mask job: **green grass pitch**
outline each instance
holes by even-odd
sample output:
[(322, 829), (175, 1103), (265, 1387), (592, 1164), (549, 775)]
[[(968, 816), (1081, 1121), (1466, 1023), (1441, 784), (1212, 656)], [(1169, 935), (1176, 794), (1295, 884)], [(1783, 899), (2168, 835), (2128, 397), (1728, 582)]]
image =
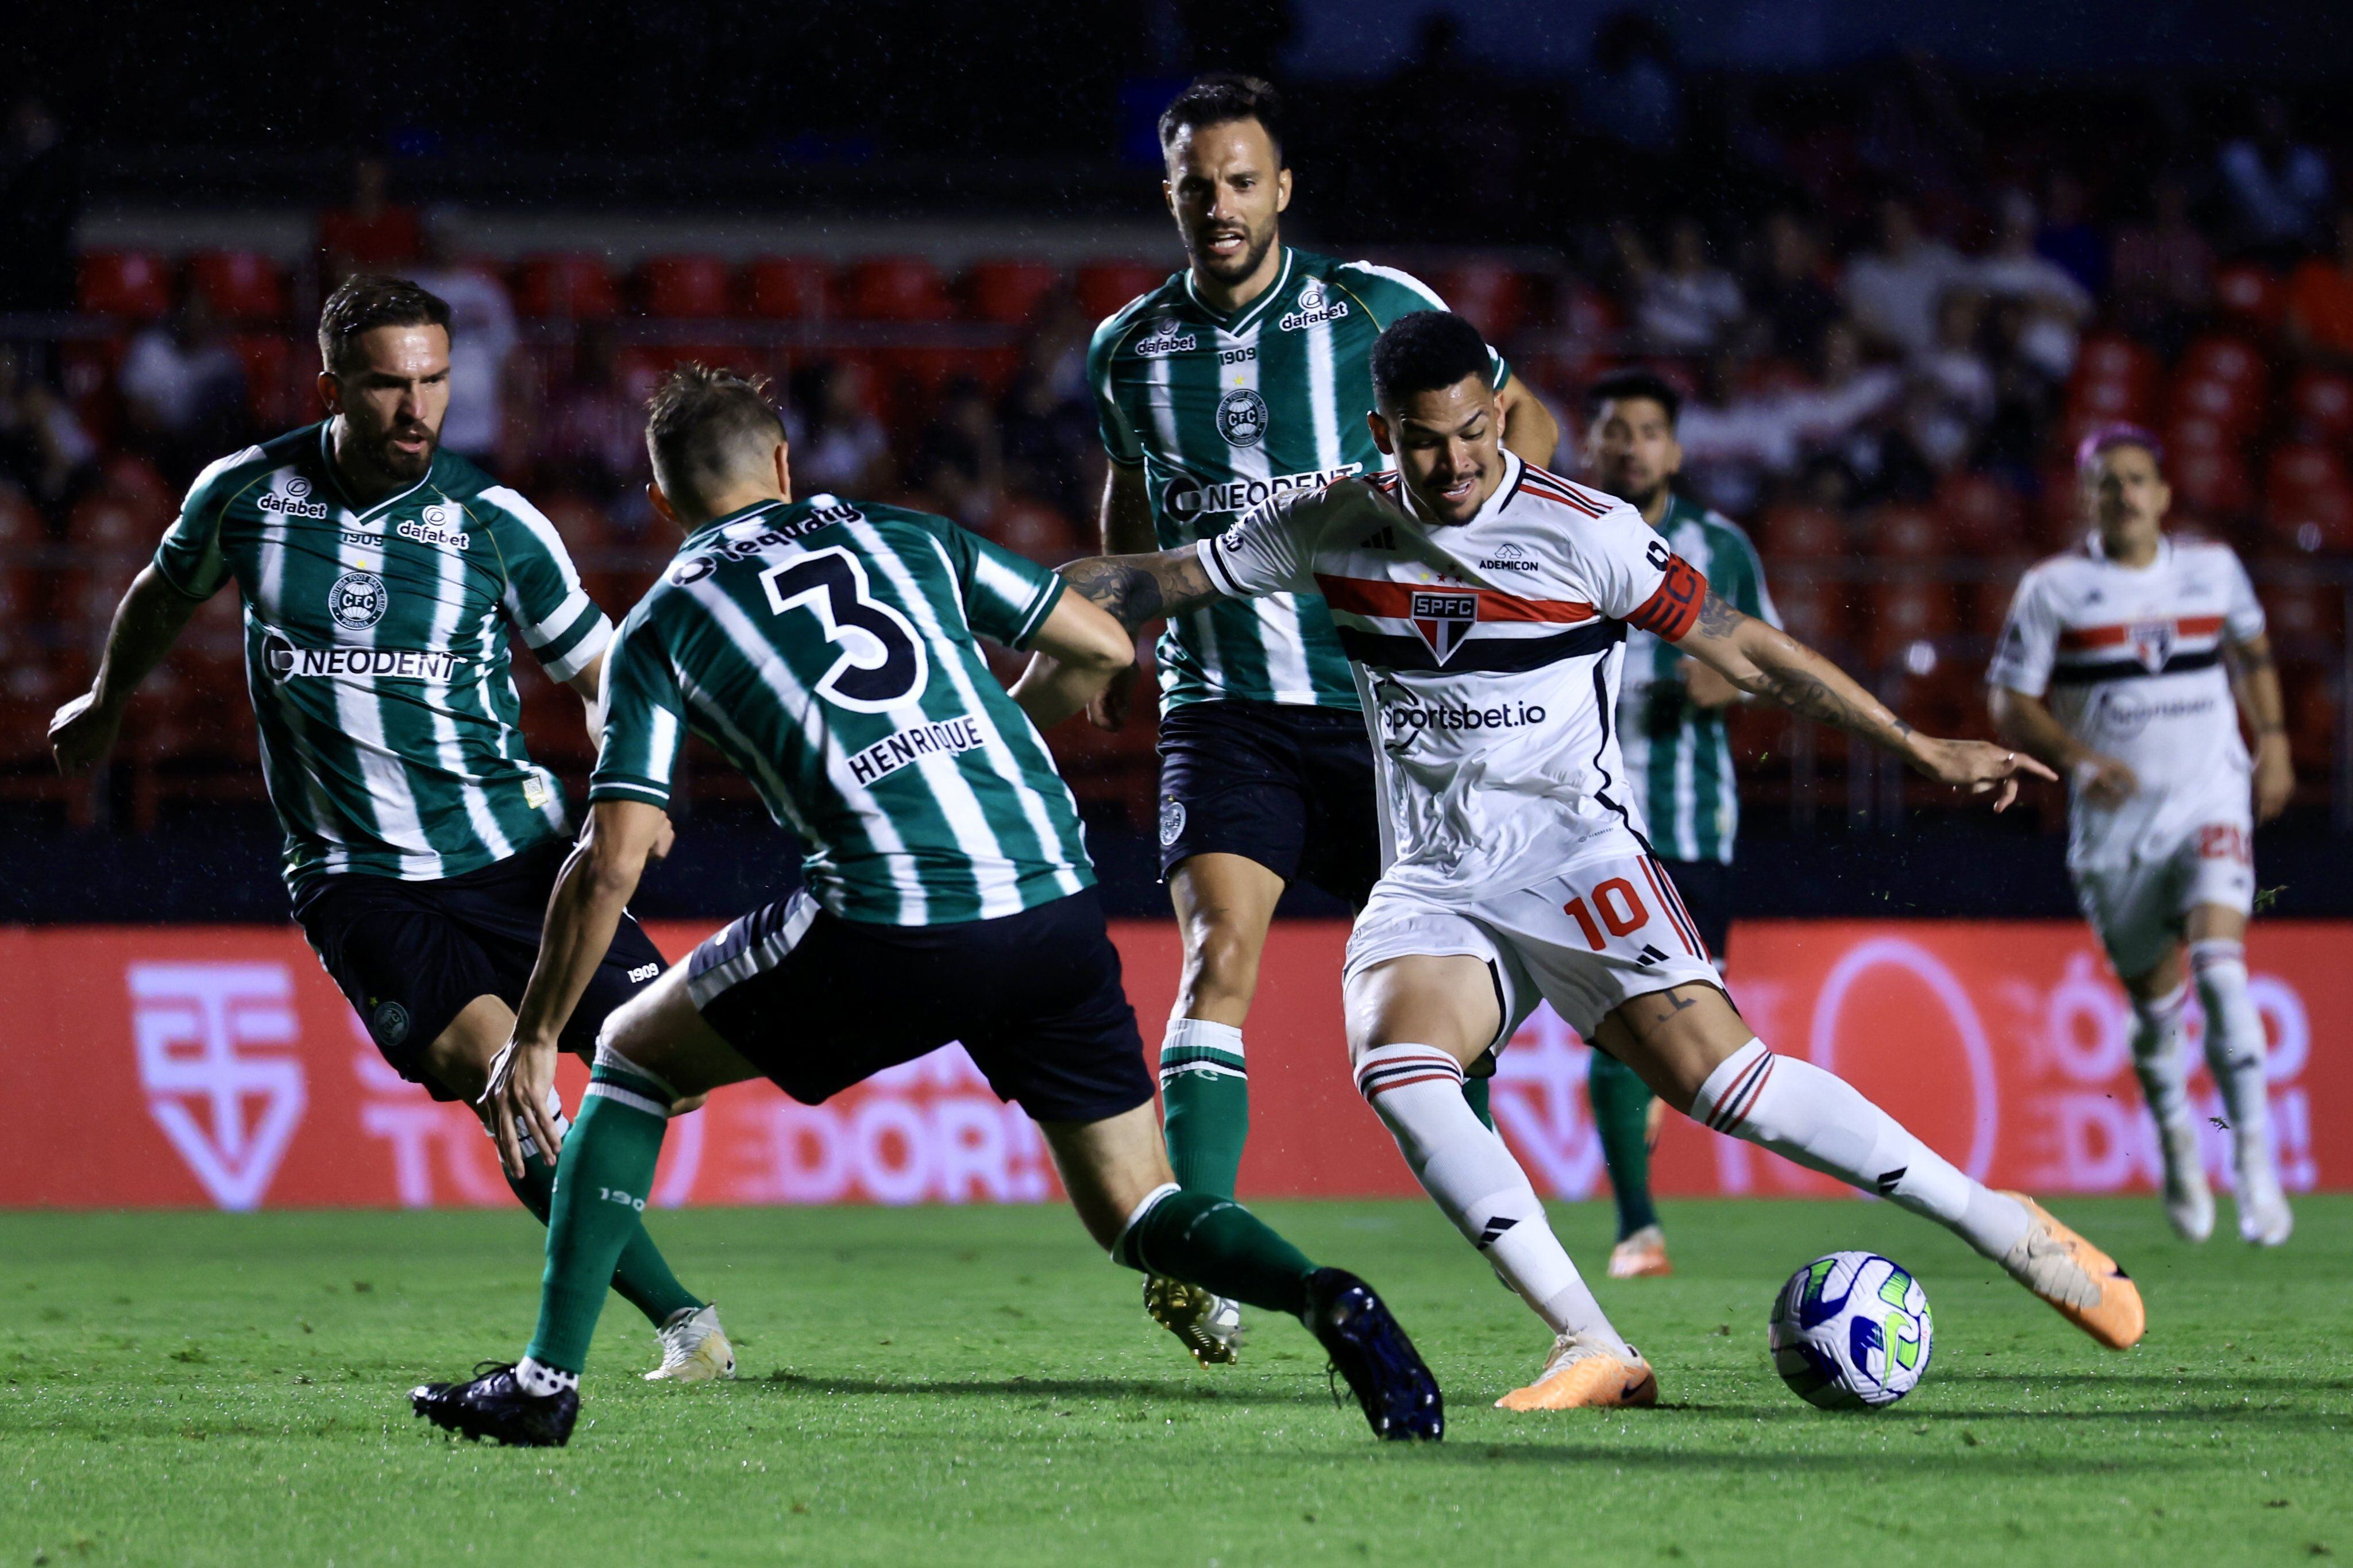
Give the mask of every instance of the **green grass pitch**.
[[(1426, 1204), (1266, 1205), (1267, 1215), (1321, 1259), (1356, 1268), (1385, 1291), (1447, 1388), (1451, 1432), (1441, 1447), (1377, 1445), (1354, 1407), (1334, 1408), (1319, 1350), (1297, 1326), (1261, 1315), (1242, 1366), (1204, 1373), (1139, 1312), (1134, 1278), (1105, 1262), (1060, 1209), (776, 1210), (660, 1214), (654, 1224), (684, 1279), (717, 1298), (742, 1349), (742, 1382), (665, 1390), (639, 1383), (652, 1342), (634, 1311), (612, 1301), (571, 1448), (533, 1452), (452, 1443), (407, 1414), (406, 1387), (517, 1352), (534, 1315), (538, 1230), (517, 1214), (5, 1215), (0, 1226), (0, 1564), (385, 1563), (1259, 1563), (1308, 1561), (1449, 1563), (2274, 1563), (2353, 1553), (2353, 1197), (2305, 1199), (2295, 1242), (2279, 1253), (2172, 1242), (2153, 1201), (2060, 1202), (2058, 1210), (2125, 1259), (2147, 1289), (2152, 1330), (2134, 1352), (2105, 1353), (1944, 1234), (1878, 1204), (1731, 1202), (1668, 1205), (1674, 1278), (1597, 1287), (1620, 1324), (1656, 1362), (1665, 1408), (1511, 1416), (1490, 1402), (1535, 1373), (1544, 1344), (1535, 1323)], [(1923, 1278), (1936, 1320), (1933, 1368), (1915, 1395), (1880, 1414), (1819, 1414), (1790, 1396), (1768, 1366), (1763, 1325), (1774, 1288), (1808, 1258), (1847, 1246), (1886, 1251)], [(1604, 1205), (1559, 1206), (1563, 1238), (1597, 1270), (1609, 1240)]]

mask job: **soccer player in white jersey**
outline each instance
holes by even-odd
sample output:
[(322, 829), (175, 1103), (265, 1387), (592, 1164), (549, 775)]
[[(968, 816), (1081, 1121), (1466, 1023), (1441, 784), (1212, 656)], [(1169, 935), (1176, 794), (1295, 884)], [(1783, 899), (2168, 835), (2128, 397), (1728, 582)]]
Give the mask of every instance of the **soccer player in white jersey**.
[[(2238, 1226), (2246, 1241), (2274, 1247), (2288, 1239), (2293, 1221), (2276, 1171), (2268, 1111), (2264, 1027), (2250, 996), (2243, 943), (2253, 900), (2253, 827), (2279, 815), (2295, 783), (2280, 689), (2264, 633), (2264, 616), (2242, 564), (2224, 544), (2171, 537), (2162, 528), (2170, 502), (2157, 443), (2146, 432), (2118, 425), (2087, 435), (2076, 453), (2081, 497), (2090, 531), (2075, 549), (2038, 564), (2021, 579), (1989, 678), (1992, 716), (2007, 742), (2059, 769), (2071, 782), (2069, 868), (2082, 905), (2133, 1003), (2135, 1065), (2161, 1137), (2167, 1215), (2179, 1235), (2202, 1242), (2215, 1219), (2187, 1091), (2180, 1022), (2192, 979), (2205, 1016), (2204, 1049), (2233, 1134)], [(2241, 712), (2258, 740), (2252, 762), (2239, 729)]]
[(1873, 742), (1936, 780), (2008, 805), (2019, 771), (2050, 776), (2041, 763), (1994, 745), (1920, 735), (1812, 649), (1730, 606), (1628, 505), (1528, 465), (1504, 451), (1479, 333), (1460, 317), (1424, 311), (1386, 330), (1373, 354), (1374, 435), (1397, 471), (1268, 502), (1215, 538), (1175, 551), (1074, 563), (1063, 574), (1131, 626), (1230, 595), (1320, 590), (1349, 656), (1373, 733), (1395, 856), (1356, 922), (1343, 969), (1356, 1079), (1433, 1199), (1556, 1336), (1537, 1380), (1498, 1402), (1512, 1410), (1654, 1404), (1653, 1371), (1609, 1321), (1551, 1231), (1540, 1201), (1507, 1146), (1461, 1100), (1464, 1069), (1499, 1049), (1539, 999), (1639, 1074), (1676, 1110), (1944, 1224), (2106, 1346), (2132, 1345), (2146, 1326), (2138, 1289), (2109, 1258), (2022, 1195), (1992, 1192), (1951, 1165), (1832, 1073), (1768, 1050), (1729, 1003), (1677, 897), (1628, 816), (1613, 711), (1627, 628), (1652, 631), (1751, 692)]

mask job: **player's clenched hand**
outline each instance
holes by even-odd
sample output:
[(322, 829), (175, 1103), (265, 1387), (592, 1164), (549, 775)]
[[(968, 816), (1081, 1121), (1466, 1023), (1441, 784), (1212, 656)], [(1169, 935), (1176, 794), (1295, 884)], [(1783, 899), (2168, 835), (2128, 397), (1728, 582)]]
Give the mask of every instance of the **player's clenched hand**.
[(2138, 792), (2137, 776), (2129, 766), (2118, 759), (2094, 753), (2077, 762), (2073, 770), (2074, 786), (2092, 803), (2104, 808), (2115, 808)]
[(529, 1136), (545, 1164), (554, 1166), (562, 1142), (552, 1113), (556, 1048), (553, 1044), (535, 1046), (512, 1039), (492, 1062), (489, 1083), (480, 1103), (487, 1108), (503, 1165), (511, 1177), (520, 1182), (527, 1174), (522, 1138)]
[(70, 777), (86, 773), (103, 763), (115, 742), (122, 716), (119, 710), (99, 704), (95, 690), (79, 695), (60, 707), (50, 721), (47, 734), (59, 772)]
[(1985, 742), (1923, 739), (1915, 749), (1916, 764), (1930, 777), (1977, 795), (1994, 795), (1993, 810), (2002, 812), (2016, 798), (2018, 774), (2028, 773), (2052, 781), (2057, 775), (2032, 756)]
[(1101, 692), (1088, 703), (1086, 711), (1090, 723), (1101, 731), (1118, 731), (1125, 724), (1136, 673), (1132, 667), (1114, 674)]

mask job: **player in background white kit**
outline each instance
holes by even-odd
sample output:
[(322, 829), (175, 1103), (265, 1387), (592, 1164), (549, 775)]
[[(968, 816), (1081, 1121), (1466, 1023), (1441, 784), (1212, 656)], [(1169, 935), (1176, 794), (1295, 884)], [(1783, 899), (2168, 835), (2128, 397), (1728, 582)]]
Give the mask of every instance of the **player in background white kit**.
[[(2280, 688), (2264, 634), (2263, 614), (2239, 559), (2223, 544), (2170, 537), (2161, 528), (2170, 502), (2156, 441), (2145, 432), (2119, 425), (2087, 435), (2076, 454), (2082, 502), (2092, 530), (2077, 548), (2041, 563), (2021, 579), (1989, 677), (1993, 719), (2007, 742), (2056, 767), (2071, 781), (2069, 868), (2081, 903), (2133, 1002), (2135, 1065), (2160, 1132), (2168, 1217), (2181, 1237), (2204, 1241), (2215, 1220), (2188, 1098), (2180, 1023), (2189, 987), (2183, 972), (2183, 944), (2205, 1013), (2205, 1053), (2233, 1132), (2239, 1230), (2247, 1241), (2273, 1247), (2288, 1239), (2293, 1220), (2277, 1175), (2268, 1110), (2263, 1026), (2250, 996), (2242, 944), (2253, 905), (2252, 828), (2283, 811), (2295, 787)], [(2241, 710), (2258, 742), (2253, 763), (2239, 733)]]
[(2009, 803), (2018, 771), (2050, 776), (2041, 764), (1990, 744), (1920, 736), (1814, 651), (1725, 604), (1630, 506), (1532, 467), (1505, 451), (1479, 332), (1459, 316), (1426, 311), (1393, 322), (1372, 352), (1373, 437), (1398, 471), (1269, 502), (1213, 538), (1169, 552), (1076, 562), (1061, 570), (1077, 589), (1134, 626), (1234, 595), (1320, 591), (1332, 612), (1371, 727), (1394, 855), (1356, 922), (1343, 971), (1348, 1033), (1357, 1081), (1432, 1198), (1556, 1336), (1538, 1380), (1498, 1402), (1517, 1409), (1655, 1404), (1656, 1376), (1606, 1318), (1556, 1239), (1525, 1172), (1460, 1093), (1465, 1068), (1501, 1047), (1540, 998), (1688, 1115), (1942, 1222), (2106, 1345), (2131, 1345), (2146, 1326), (2139, 1292), (2109, 1258), (2019, 1194), (1993, 1193), (1956, 1169), (1832, 1073), (1768, 1050), (1733, 1008), (1669, 881), (1626, 812), (1613, 710), (1627, 626), (1651, 630), (1750, 691), (1872, 740), (1940, 781)]

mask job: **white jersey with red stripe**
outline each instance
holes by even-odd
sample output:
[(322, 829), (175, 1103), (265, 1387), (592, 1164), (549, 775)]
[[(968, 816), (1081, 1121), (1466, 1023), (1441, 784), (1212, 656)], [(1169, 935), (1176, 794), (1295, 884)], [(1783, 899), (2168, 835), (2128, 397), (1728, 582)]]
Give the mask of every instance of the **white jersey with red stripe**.
[(1273, 499), (1198, 546), (1208, 576), (1226, 595), (1321, 594), (1349, 658), (1377, 757), (1390, 860), (1382, 883), (1443, 902), (1468, 905), (1500, 889), (1534, 886), (1587, 851), (1641, 837), (1640, 805), (1629, 795), (1613, 722), (1627, 626), (1679, 640), (1695, 621), (1706, 584), (1629, 505), (1505, 455), (1499, 488), (1472, 519), (1458, 525), (1423, 520), (1392, 472)]
[(2128, 764), (2139, 780), (2138, 792), (2117, 807), (2100, 807), (2076, 790), (2071, 798), (2071, 866), (2113, 866), (2169, 854), (2183, 837), (2215, 820), (2232, 821), (2246, 816), (2251, 770), (2222, 656), (2224, 640), (2242, 643), (2263, 634), (2265, 617), (2242, 565), (2228, 546), (2165, 537), (2152, 563), (2134, 569), (2107, 557), (2095, 533), (2077, 548), (2038, 563), (2021, 579), (1988, 677), (1989, 683), (2047, 700), (2054, 718), (2083, 744)]

